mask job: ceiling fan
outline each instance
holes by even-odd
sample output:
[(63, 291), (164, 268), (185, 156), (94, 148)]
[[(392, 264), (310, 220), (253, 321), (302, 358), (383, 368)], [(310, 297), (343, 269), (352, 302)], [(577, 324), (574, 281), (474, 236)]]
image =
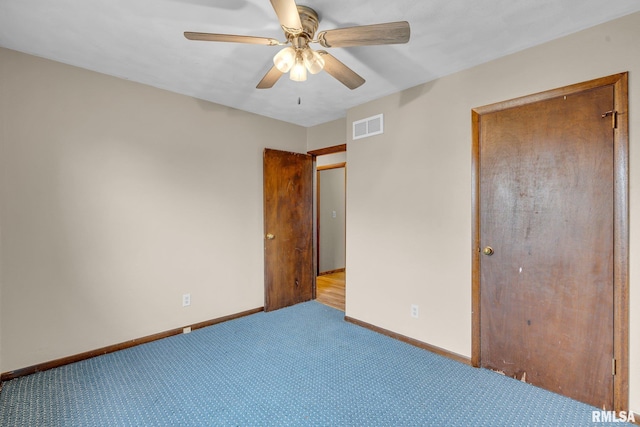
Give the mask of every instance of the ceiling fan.
[(257, 85), (258, 89), (271, 88), (283, 74), (289, 72), (291, 81), (306, 81), (307, 71), (313, 74), (325, 71), (352, 90), (362, 85), (366, 81), (360, 76), (325, 50), (313, 50), (308, 46), (312, 43), (318, 43), (325, 48), (408, 43), (410, 36), (410, 27), (408, 22), (404, 21), (361, 26), (322, 31), (316, 35), (319, 22), (318, 14), (311, 7), (296, 5), (295, 0), (270, 0), (286, 38), (285, 43), (272, 38), (249, 36), (192, 32), (185, 32), (184, 36), (190, 40), (244, 43), (272, 46), (286, 46), (273, 57), (274, 65)]

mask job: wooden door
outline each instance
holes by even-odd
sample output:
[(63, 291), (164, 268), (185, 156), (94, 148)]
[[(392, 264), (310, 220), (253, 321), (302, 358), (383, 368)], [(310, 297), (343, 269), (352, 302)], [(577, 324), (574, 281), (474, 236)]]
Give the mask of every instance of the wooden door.
[(308, 155), (265, 149), (263, 165), (264, 189), (265, 311), (274, 310), (309, 300), (314, 297), (313, 230), (313, 157)]
[(625, 214), (613, 213), (618, 207), (614, 196), (620, 187), (615, 182), (615, 86), (609, 84), (570, 91), (566, 95), (551, 97), (533, 97), (533, 101), (476, 116), (478, 177), (477, 251), (475, 266), (479, 281), (479, 305), (478, 329), (479, 365), (598, 407), (612, 409), (614, 405), (614, 288), (615, 242), (619, 237), (615, 228), (616, 216), (623, 218)]

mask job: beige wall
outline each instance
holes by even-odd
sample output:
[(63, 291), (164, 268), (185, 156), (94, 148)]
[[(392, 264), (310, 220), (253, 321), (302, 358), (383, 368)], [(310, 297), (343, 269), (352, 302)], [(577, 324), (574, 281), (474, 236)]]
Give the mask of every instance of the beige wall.
[(346, 174), (345, 167), (319, 171), (319, 208), (319, 272), (322, 273), (346, 268), (345, 254), (345, 224), (345, 183)]
[[(2, 309), (2, 293), (3, 285), (2, 262), (2, 242), (1, 235), (2, 237), (1, 226), (1, 219), (0, 222), (0, 373), (5, 372), (1, 370), (2, 366), (2, 347), (3, 349), (2, 340), (2, 317), (1, 313)], [(3, 88), (0, 77), (0, 100), (3, 96)], [(0, 143), (0, 160), (3, 155), (2, 150), (2, 146)], [(0, 140), (2, 130), (0, 128)], [(0, 119), (0, 125), (2, 123)]]
[[(383, 112), (385, 134), (355, 141), (348, 140), (347, 241), (347, 315), (469, 357), (471, 352), (471, 108), (625, 71), (630, 71), (630, 179), (631, 229), (630, 255), (631, 319), (631, 409), (640, 412), (640, 249), (640, 229), (634, 221), (640, 216), (640, 86), (637, 82), (640, 68), (640, 14), (635, 14), (599, 26), (351, 109), (347, 116), (347, 123)], [(410, 304), (419, 304), (420, 319), (410, 317)]]
[[(0, 190), (2, 242), (1, 275), (1, 373), (198, 322), (263, 306), (262, 148), (266, 147), (301, 152), (306, 152), (306, 129), (301, 127), (0, 48)], [(191, 307), (182, 308), (181, 294), (191, 293)]]
[(346, 118), (342, 118), (333, 121), (308, 128), (307, 135), (307, 150), (312, 151), (317, 149), (339, 145), (346, 143)]
[(339, 164), (346, 163), (347, 159), (347, 151), (335, 153), (319, 156), (316, 157), (316, 167), (326, 166)]

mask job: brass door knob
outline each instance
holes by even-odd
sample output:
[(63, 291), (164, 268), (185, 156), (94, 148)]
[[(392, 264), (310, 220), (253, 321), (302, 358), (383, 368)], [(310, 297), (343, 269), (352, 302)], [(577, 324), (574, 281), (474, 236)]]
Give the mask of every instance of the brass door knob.
[(270, 233), (269, 232), (266, 236), (266, 239), (269, 240), (273, 240), (275, 237), (276, 236)]
[(485, 247), (482, 251), (484, 255), (490, 256), (494, 254), (494, 250), (489, 246)]

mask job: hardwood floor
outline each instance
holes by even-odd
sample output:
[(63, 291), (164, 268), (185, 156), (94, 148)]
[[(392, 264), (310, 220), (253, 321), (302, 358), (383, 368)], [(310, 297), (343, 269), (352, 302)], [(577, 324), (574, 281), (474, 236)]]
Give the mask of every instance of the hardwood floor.
[(345, 311), (345, 299), (346, 275), (344, 271), (343, 272), (339, 272), (321, 275), (316, 278), (316, 300), (319, 302), (342, 311)]

